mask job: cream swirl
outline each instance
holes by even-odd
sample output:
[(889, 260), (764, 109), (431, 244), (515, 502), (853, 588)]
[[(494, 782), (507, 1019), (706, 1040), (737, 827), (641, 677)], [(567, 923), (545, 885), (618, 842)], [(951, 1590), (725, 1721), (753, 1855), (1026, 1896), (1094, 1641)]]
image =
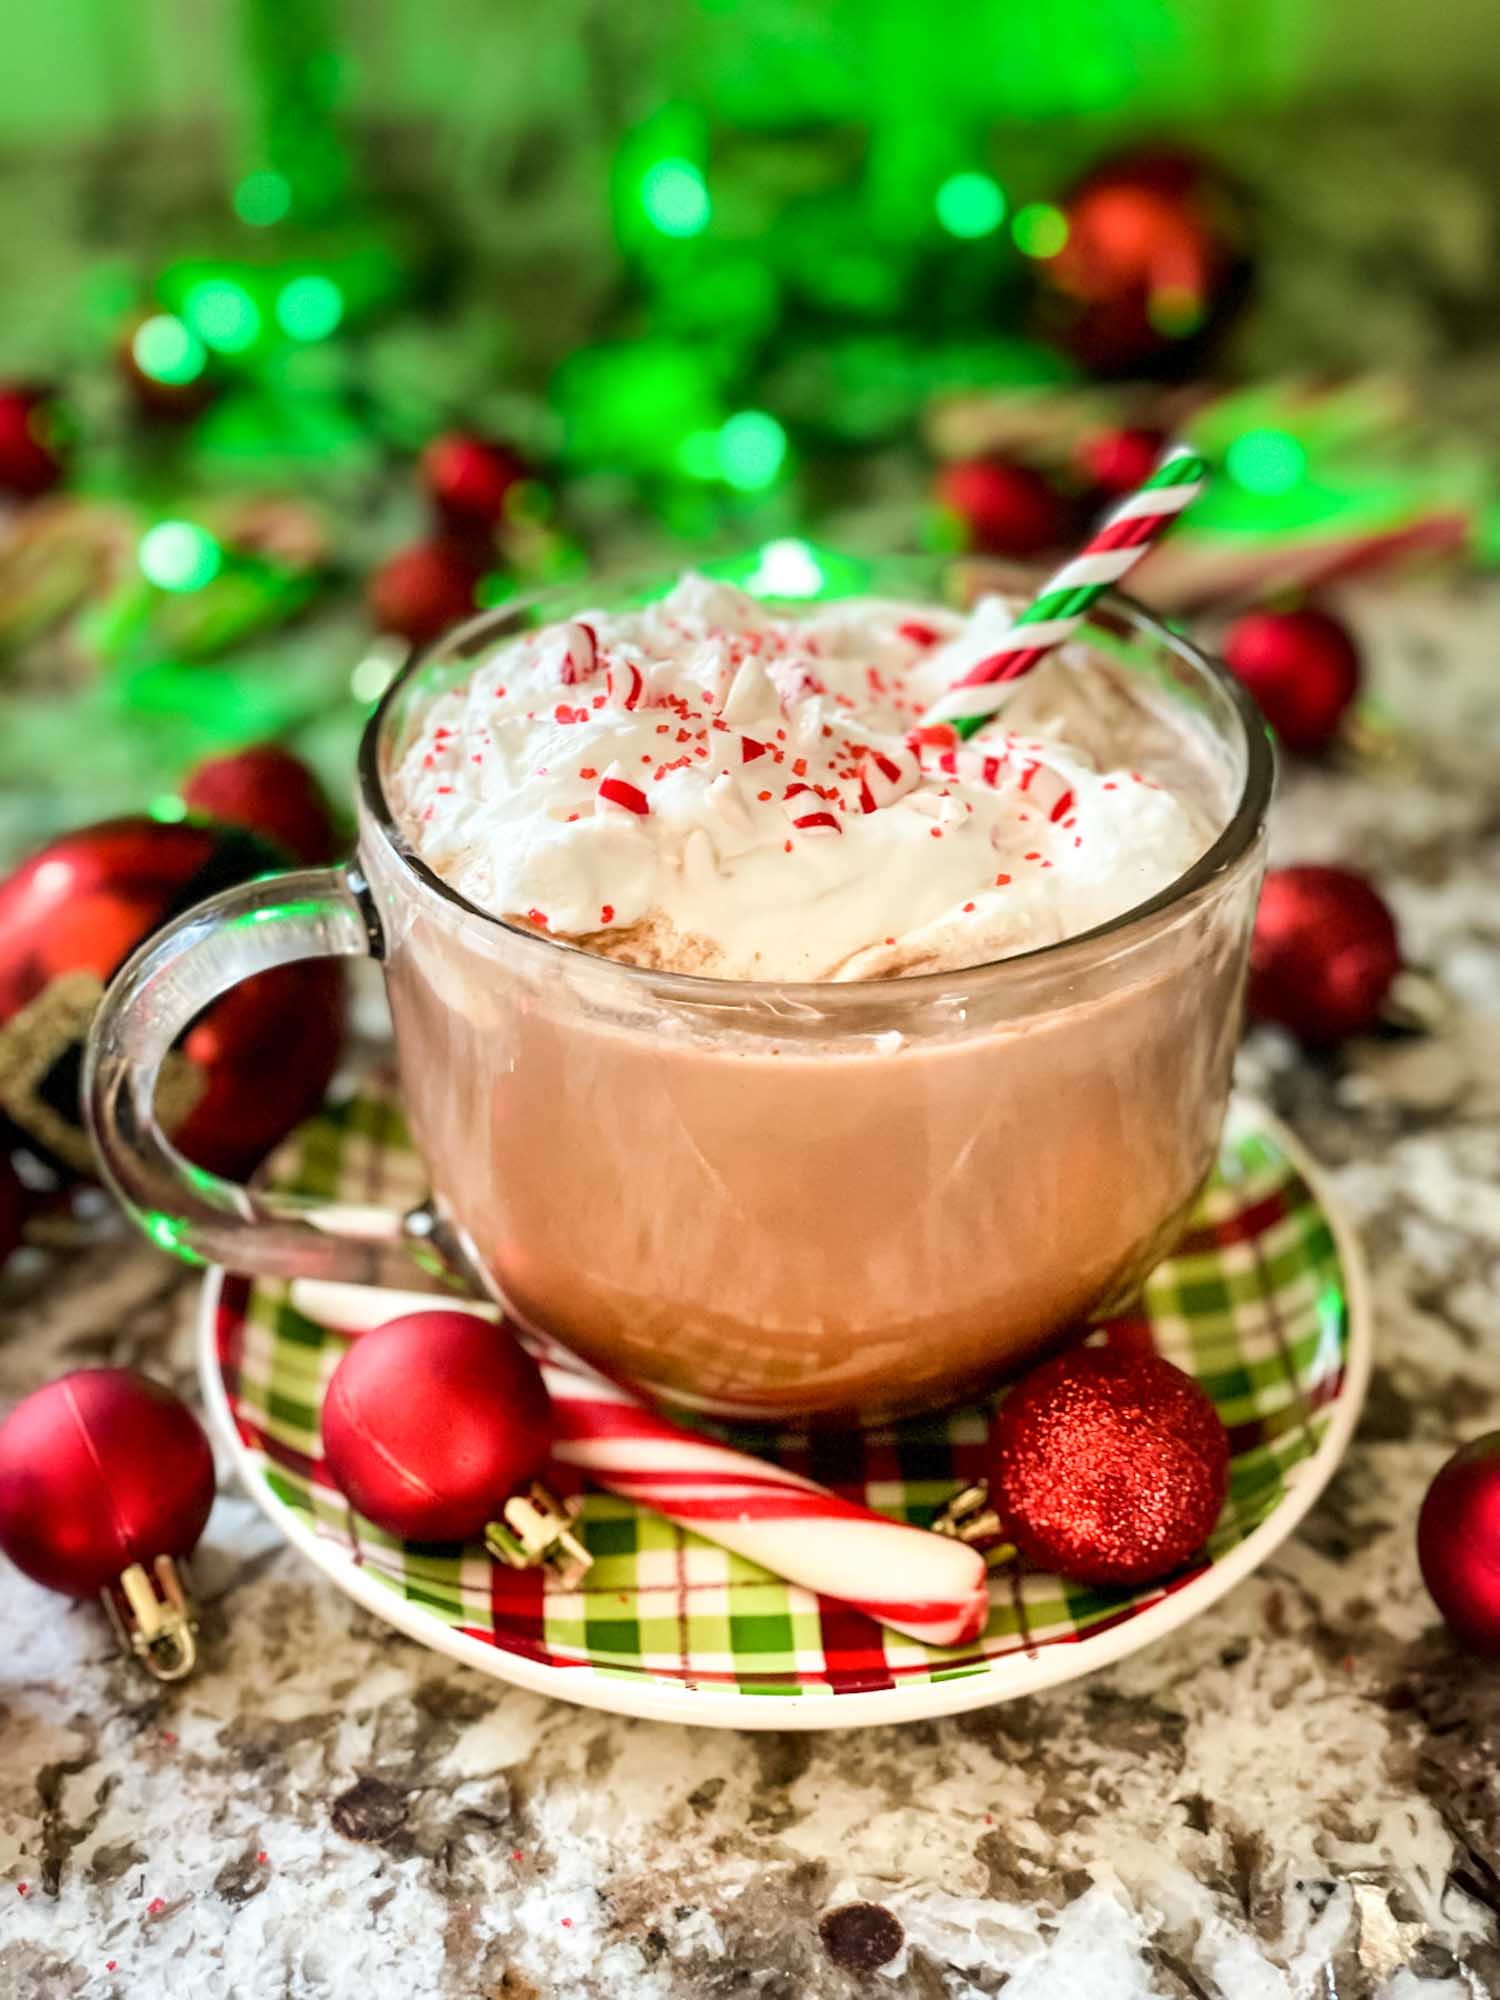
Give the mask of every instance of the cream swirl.
[(993, 726), (968, 746), (918, 724), (922, 712), (967, 664), (991, 648), (1009, 613), (995, 598), (968, 615), (867, 597), (776, 615), (738, 589), (690, 573), (664, 598), (630, 611), (590, 614), (507, 640), (427, 709), (387, 780), (404, 833), (428, 864), (477, 906), (618, 957), (728, 977), (793, 980), (846, 979), (973, 964), (1086, 931), (1155, 894), (1189, 866), (1206, 844), (1205, 828), (1173, 790), (1131, 768), (1103, 770), (1033, 701), (1029, 735)]

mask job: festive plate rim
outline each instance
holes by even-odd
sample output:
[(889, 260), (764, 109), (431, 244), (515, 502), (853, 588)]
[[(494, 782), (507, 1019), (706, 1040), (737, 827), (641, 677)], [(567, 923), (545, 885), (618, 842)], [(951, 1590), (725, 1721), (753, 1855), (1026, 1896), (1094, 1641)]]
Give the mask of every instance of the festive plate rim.
[(1373, 1361), (1373, 1311), (1363, 1245), (1318, 1164), (1273, 1111), (1236, 1093), (1236, 1103), (1283, 1152), (1311, 1190), (1332, 1234), (1344, 1283), (1347, 1329), (1343, 1380), (1318, 1447), (1292, 1470), (1288, 1489), (1263, 1521), (1228, 1554), (1135, 1615), (1064, 1645), (1016, 1651), (956, 1679), (849, 1693), (757, 1695), (753, 1690), (698, 1689), (645, 1679), (635, 1682), (529, 1659), (454, 1629), (341, 1556), (274, 1492), (255, 1467), (235, 1425), (218, 1361), (217, 1316), (226, 1270), (216, 1266), (207, 1272), (200, 1297), (197, 1358), (204, 1401), (244, 1489), (285, 1539), (354, 1601), (414, 1641), (514, 1686), (588, 1708), (646, 1720), (738, 1729), (805, 1730), (879, 1726), (967, 1712), (1048, 1689), (1117, 1662), (1179, 1629), (1247, 1578), (1300, 1525), (1337, 1470), (1362, 1412)]

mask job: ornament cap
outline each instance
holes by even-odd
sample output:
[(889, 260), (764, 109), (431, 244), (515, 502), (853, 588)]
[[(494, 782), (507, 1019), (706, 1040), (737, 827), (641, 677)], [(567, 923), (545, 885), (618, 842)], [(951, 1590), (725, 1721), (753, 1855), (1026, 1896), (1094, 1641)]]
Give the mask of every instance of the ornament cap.
[(593, 1557), (571, 1531), (583, 1505), (577, 1496), (560, 1503), (542, 1484), (533, 1481), (524, 1492), (514, 1495), (504, 1503), (501, 1520), (488, 1523), (484, 1531), (485, 1546), (492, 1556), (514, 1568), (546, 1567), (556, 1575), (564, 1588), (572, 1588), (592, 1566)]
[(999, 1514), (989, 1503), (989, 1482), (981, 1478), (955, 1494), (931, 1523), (933, 1532), (978, 1548), (990, 1559), (997, 1553), (1002, 1559), (1014, 1554), (1014, 1548), (1006, 1540), (1004, 1525)]
[(132, 1564), (99, 1594), (122, 1647), (159, 1681), (170, 1682), (186, 1678), (197, 1664), (197, 1611), (184, 1580), (186, 1569), (169, 1556), (157, 1556), (151, 1564), (151, 1575), (141, 1563)]

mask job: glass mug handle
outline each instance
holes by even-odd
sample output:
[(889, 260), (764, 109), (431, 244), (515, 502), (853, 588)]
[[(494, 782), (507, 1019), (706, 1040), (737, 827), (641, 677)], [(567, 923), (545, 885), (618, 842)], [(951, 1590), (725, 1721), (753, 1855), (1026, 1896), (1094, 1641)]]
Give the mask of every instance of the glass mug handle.
[(193, 908), (148, 941), (114, 976), (94, 1016), (84, 1062), (83, 1104), (104, 1177), (150, 1239), (186, 1260), (277, 1277), (303, 1276), (412, 1286), (414, 1260), (441, 1277), (447, 1273), (425, 1209), (410, 1214), (237, 1185), (193, 1165), (172, 1147), (155, 1113), (159, 1072), (178, 1037), (207, 1005), (246, 977), (302, 959), (383, 955), (381, 930), (362, 876), (351, 868), (301, 870), (236, 886)]

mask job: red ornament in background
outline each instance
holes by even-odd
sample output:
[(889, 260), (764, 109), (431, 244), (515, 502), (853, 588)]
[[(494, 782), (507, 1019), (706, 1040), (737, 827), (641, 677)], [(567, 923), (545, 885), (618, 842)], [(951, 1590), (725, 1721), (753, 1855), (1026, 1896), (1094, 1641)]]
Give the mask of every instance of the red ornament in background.
[(202, 1534), (214, 1497), (213, 1456), (200, 1424), (174, 1393), (127, 1370), (102, 1368), (68, 1374), (26, 1397), (0, 1426), (0, 1547), (17, 1567), (47, 1588), (80, 1598), (102, 1593), (137, 1654), (161, 1678), (178, 1678), (193, 1665), (192, 1615), (174, 1565), (189, 1555)]
[(420, 464), (421, 479), (441, 519), (456, 532), (493, 530), (502, 519), (508, 494), (517, 483), (531, 475), (524, 461), (507, 445), (468, 433), (456, 432), (437, 437), (423, 452)]
[(61, 479), (64, 468), (59, 442), (54, 399), (49, 391), (36, 385), (0, 384), (0, 492), (27, 499), (51, 490)]
[(1418, 1558), (1425, 1584), (1454, 1635), (1468, 1648), (1491, 1657), (1500, 1657), (1500, 1432), (1491, 1432), (1465, 1445), (1446, 1462), (1430, 1485), (1420, 1512), (1417, 1533)]
[(1164, 1576), (1200, 1550), (1218, 1518), (1228, 1488), (1228, 1436), (1211, 1400), (1192, 1378), (1155, 1353), (1081, 1346), (1039, 1366), (1011, 1391), (999, 1408), (992, 1433), (990, 1495), (1005, 1532), (1029, 1562), (1081, 1582), (1103, 1586), (1134, 1585)]
[(1074, 453), (1074, 463), (1095, 505), (1101, 507), (1112, 499), (1122, 498), (1136, 491), (1156, 467), (1167, 441), (1165, 432), (1150, 427), (1128, 426), (1105, 429), (1084, 437)]
[(437, 1309), (406, 1314), (362, 1336), (342, 1359), (328, 1385), (322, 1412), (322, 1448), (329, 1474), (356, 1509), (388, 1533), (413, 1541), (461, 1541), (478, 1535), (500, 1515), (507, 1497), (535, 1476), (547, 1459), (552, 1432), (551, 1406), (539, 1372), (505, 1327), (459, 1310)]
[(204, 761), (190, 773), (182, 788), (182, 800), (192, 811), (223, 824), (242, 827), (266, 837), (299, 862), (315, 865), (332, 859), (339, 846), (327, 800), (316, 778), (302, 761), (279, 744), (266, 743)]
[(1359, 690), (1362, 674), (1360, 653), (1348, 630), (1328, 613), (1314, 609), (1248, 612), (1230, 627), (1222, 646), (1227, 665), (1249, 690), (1285, 748), (1306, 754), (1327, 748)]
[[(105, 983), (140, 943), (170, 918), (224, 888), (286, 865), (286, 856), (254, 835), (232, 828), (129, 816), (63, 835), (0, 881), (0, 1130), (6, 1121), (36, 1150), (82, 1173), (93, 1169), (78, 1099), (82, 1041)], [(338, 1058), (342, 1024), (342, 981), (336, 963), (293, 964), (255, 976), (213, 1003), (187, 1031), (165, 1075), (162, 1109), (175, 1143), (190, 1159), (214, 1171), (242, 1175), (319, 1103)]]
[(1309, 1045), (1323, 1045), (1373, 1029), (1402, 962), (1397, 930), (1387, 906), (1363, 876), (1334, 866), (1304, 865), (1269, 871), (1263, 886), (1251, 944), (1248, 1007), (1253, 1018), (1279, 1024)]
[(412, 646), (425, 647), (474, 613), (476, 588), (486, 566), (466, 549), (446, 540), (417, 543), (389, 557), (375, 572), (370, 581), (368, 595), (371, 612), (380, 628), (406, 639)]
[(936, 499), (962, 522), (968, 547), (989, 554), (1026, 558), (1055, 547), (1066, 538), (1069, 524), (1066, 504), (1042, 476), (1033, 469), (998, 455), (953, 463), (940, 470), (935, 487)]
[(1247, 291), (1249, 272), (1247, 208), (1231, 182), (1213, 162), (1188, 148), (1157, 146), (1128, 149), (1100, 161), (1063, 199), (1067, 237), (1055, 255), (1038, 261), (1047, 331), (1088, 369), (1103, 375), (1181, 372), (1196, 362), (1210, 338), (1226, 326)]

